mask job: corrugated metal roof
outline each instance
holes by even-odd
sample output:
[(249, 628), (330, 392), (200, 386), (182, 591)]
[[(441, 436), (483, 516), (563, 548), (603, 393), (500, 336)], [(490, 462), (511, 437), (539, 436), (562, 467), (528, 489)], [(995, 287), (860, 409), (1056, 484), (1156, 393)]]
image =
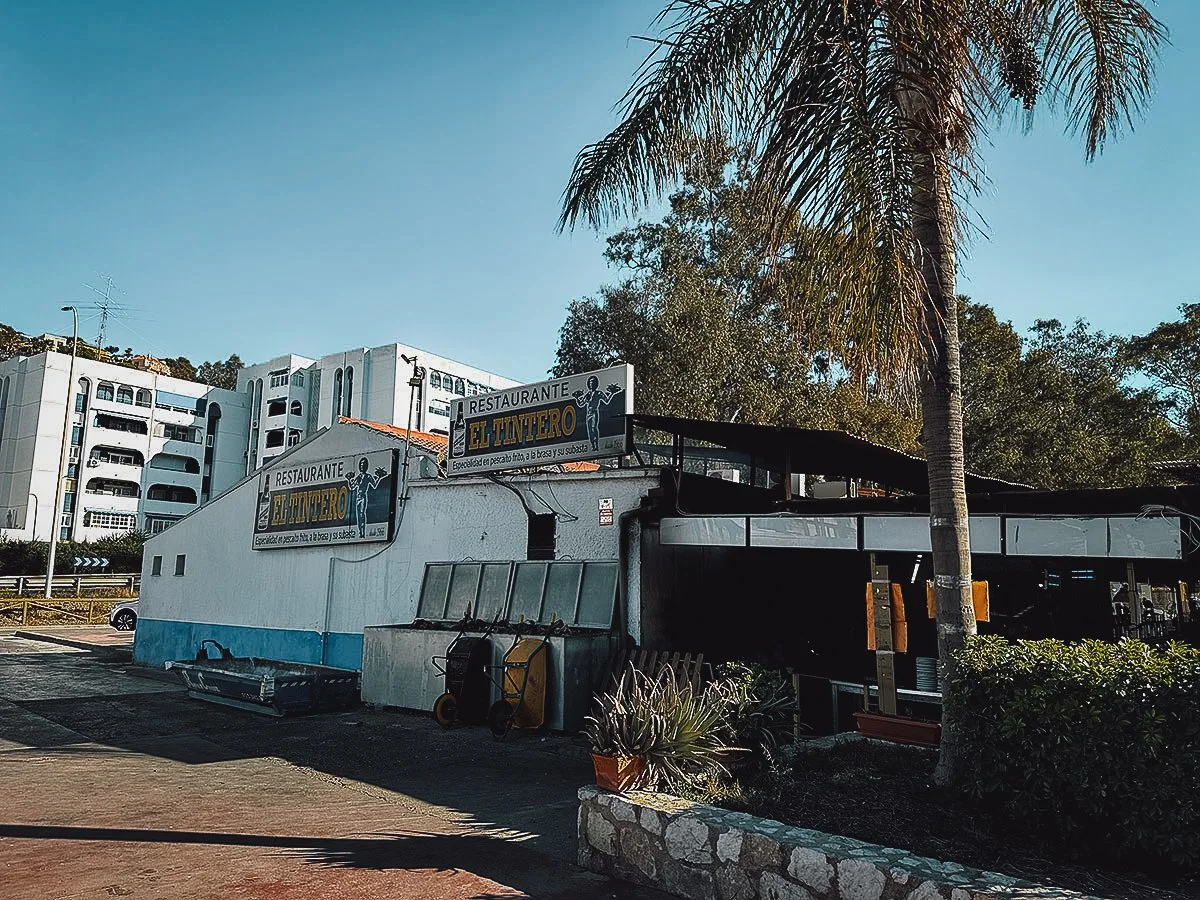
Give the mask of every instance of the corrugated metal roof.
[[(746, 453), (779, 466), (788, 458), (792, 472), (826, 475), (842, 475), (864, 479), (919, 494), (928, 493), (926, 461), (922, 458), (839, 431), (701, 420), (677, 417), (636, 414), (630, 417), (634, 425), (716, 445)], [(970, 493), (1023, 490), (1028, 486), (989, 477), (966, 473), (966, 489)]]

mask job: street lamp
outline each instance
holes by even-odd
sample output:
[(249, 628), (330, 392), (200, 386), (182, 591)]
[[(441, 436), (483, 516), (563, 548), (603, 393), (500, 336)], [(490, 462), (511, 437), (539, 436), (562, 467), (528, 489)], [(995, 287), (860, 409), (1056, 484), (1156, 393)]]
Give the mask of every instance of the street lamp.
[(48, 549), (47, 570), (44, 595), (45, 599), (51, 599), (57, 542), (61, 525), (64, 478), (69, 452), (71, 429), (71, 414), (76, 381), (75, 374), (78, 334), (78, 310), (73, 306), (63, 306), (62, 311), (71, 311), (73, 318), (73, 331), (71, 357), (63, 421), (63, 432), (62, 449), (58, 465), (54, 508)]

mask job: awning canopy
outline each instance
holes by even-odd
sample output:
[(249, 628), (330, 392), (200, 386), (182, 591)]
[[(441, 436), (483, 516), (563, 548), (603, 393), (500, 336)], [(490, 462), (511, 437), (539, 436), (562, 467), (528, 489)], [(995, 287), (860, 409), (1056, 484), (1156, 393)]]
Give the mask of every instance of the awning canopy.
[[(683, 439), (706, 442), (750, 455), (767, 467), (782, 470), (786, 466), (792, 472), (816, 475), (853, 477), (920, 495), (928, 494), (926, 461), (922, 458), (839, 431), (712, 421), (666, 416), (635, 414), (629, 417), (634, 426), (669, 433)], [(1028, 486), (969, 473), (966, 477), (966, 490), (970, 493), (1027, 490)]]

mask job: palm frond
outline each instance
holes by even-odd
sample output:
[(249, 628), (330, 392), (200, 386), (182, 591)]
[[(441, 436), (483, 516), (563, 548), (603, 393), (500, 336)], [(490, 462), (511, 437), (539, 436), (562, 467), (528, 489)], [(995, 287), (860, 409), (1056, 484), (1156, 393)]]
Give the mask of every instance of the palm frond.
[(566, 190), (558, 228), (566, 229), (583, 219), (596, 227), (635, 210), (676, 183), (700, 142), (721, 139), (728, 131), (732, 112), (754, 88), (747, 83), (755, 69), (745, 61), (768, 50), (780, 23), (785, 19), (791, 4), (778, 0), (674, 0), (655, 20), (668, 34), (654, 41), (655, 45), (619, 106), (623, 114), (622, 122), (605, 138), (584, 148), (578, 155)]
[(1066, 113), (1068, 130), (1084, 135), (1086, 158), (1093, 159), (1102, 149), (1110, 134), (1132, 127), (1149, 100), (1158, 53), (1168, 37), (1167, 28), (1138, 0), (1042, 0), (1046, 17), (1045, 55), (1047, 84), (1060, 95)]

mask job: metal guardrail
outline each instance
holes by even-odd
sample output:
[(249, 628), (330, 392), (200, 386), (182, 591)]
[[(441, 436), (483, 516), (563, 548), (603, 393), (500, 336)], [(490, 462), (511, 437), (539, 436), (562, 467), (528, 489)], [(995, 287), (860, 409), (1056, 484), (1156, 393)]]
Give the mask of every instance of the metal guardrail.
[[(92, 574), (88, 575), (55, 575), (52, 582), (52, 593), (81, 597), (84, 591), (109, 588), (123, 588), (135, 596), (140, 588), (141, 574)], [(20, 575), (18, 576), (0, 576), (0, 593), (11, 593), (17, 596), (44, 594), (46, 582), (46, 575)]]

